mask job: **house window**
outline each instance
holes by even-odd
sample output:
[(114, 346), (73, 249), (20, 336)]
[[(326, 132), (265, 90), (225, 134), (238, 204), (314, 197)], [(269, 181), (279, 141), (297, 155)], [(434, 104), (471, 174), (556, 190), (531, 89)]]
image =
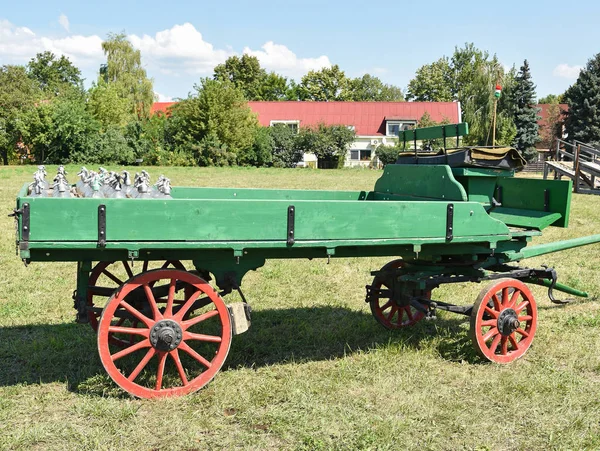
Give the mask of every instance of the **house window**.
[(372, 151), (370, 150), (351, 150), (350, 153), (351, 153), (350, 158), (351, 160), (358, 161), (370, 161), (371, 159)]
[(400, 131), (403, 131), (411, 129), (415, 127), (416, 123), (415, 121), (386, 121), (386, 136), (398, 136)]
[(299, 125), (300, 121), (298, 120), (271, 120), (270, 122), (270, 126), (273, 126), (277, 124), (283, 124), (288, 126), (294, 133), (298, 133)]

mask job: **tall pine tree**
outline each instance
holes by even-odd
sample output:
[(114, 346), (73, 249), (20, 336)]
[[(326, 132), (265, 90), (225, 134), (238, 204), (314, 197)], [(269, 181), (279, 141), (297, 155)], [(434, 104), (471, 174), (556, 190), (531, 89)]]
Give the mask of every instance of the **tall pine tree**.
[(533, 83), (528, 62), (526, 59), (516, 76), (515, 81), (514, 99), (515, 101), (515, 112), (514, 121), (517, 131), (514, 145), (520, 150), (527, 161), (534, 161), (537, 157), (537, 152), (535, 148), (535, 144), (540, 141), (538, 130), (538, 110), (535, 106), (535, 102), (537, 97), (535, 91), (536, 87)]
[(566, 124), (566, 131), (570, 140), (574, 139), (600, 147), (600, 53), (589, 60), (585, 68), (581, 71), (575, 84), (568, 88), (565, 94), (565, 99), (569, 106)]

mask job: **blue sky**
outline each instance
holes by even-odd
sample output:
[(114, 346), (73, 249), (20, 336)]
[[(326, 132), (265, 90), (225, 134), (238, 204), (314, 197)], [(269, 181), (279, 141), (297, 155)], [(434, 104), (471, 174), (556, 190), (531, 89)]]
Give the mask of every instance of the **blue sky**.
[(561, 93), (576, 80), (579, 69), (595, 54), (600, 52), (600, 2), (587, 0), (569, 2), (508, 0), (496, 5), (482, 1), (374, 2), (309, 0), (301, 2), (231, 1), (216, 2), (156, 1), (135, 2), (106, 0), (95, 4), (75, 0), (11, 2), (4, 0), (0, 12), (0, 64), (24, 64), (39, 51), (48, 50), (68, 55), (82, 70), (88, 84), (95, 80), (99, 65), (104, 59), (99, 45), (108, 33), (125, 31), (134, 45), (142, 51), (142, 60), (161, 98), (185, 97), (200, 77), (211, 75), (214, 66), (233, 54), (251, 53), (257, 56), (264, 67), (298, 80), (307, 70), (338, 63), (348, 76), (355, 77), (365, 73), (376, 75), (386, 82), (405, 88), (418, 67), (452, 53), (454, 47), (468, 42), (497, 55), (504, 66), (521, 65), (524, 59), (529, 60), (539, 96)]

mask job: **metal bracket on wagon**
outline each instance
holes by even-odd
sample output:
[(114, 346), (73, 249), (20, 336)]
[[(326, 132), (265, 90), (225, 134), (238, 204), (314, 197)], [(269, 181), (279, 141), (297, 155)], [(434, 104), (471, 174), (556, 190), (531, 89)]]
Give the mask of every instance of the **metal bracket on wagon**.
[(227, 305), (230, 314), (232, 325), (232, 331), (234, 335), (238, 335), (244, 333), (249, 329), (251, 322), (251, 309), (250, 305), (245, 302), (240, 302)]

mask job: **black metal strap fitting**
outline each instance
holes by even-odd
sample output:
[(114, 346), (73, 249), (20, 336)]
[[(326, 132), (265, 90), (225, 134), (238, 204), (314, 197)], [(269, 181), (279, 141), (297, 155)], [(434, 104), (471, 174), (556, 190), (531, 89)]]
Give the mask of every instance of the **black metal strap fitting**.
[(454, 210), (454, 206), (451, 202), (447, 206), (446, 230), (446, 241), (452, 241), (453, 237), (453, 224)]
[(289, 205), (287, 212), (287, 245), (293, 245), (295, 241), (295, 208), (293, 205)]
[(97, 246), (103, 249), (106, 245), (106, 206), (102, 204), (98, 206), (98, 239)]

